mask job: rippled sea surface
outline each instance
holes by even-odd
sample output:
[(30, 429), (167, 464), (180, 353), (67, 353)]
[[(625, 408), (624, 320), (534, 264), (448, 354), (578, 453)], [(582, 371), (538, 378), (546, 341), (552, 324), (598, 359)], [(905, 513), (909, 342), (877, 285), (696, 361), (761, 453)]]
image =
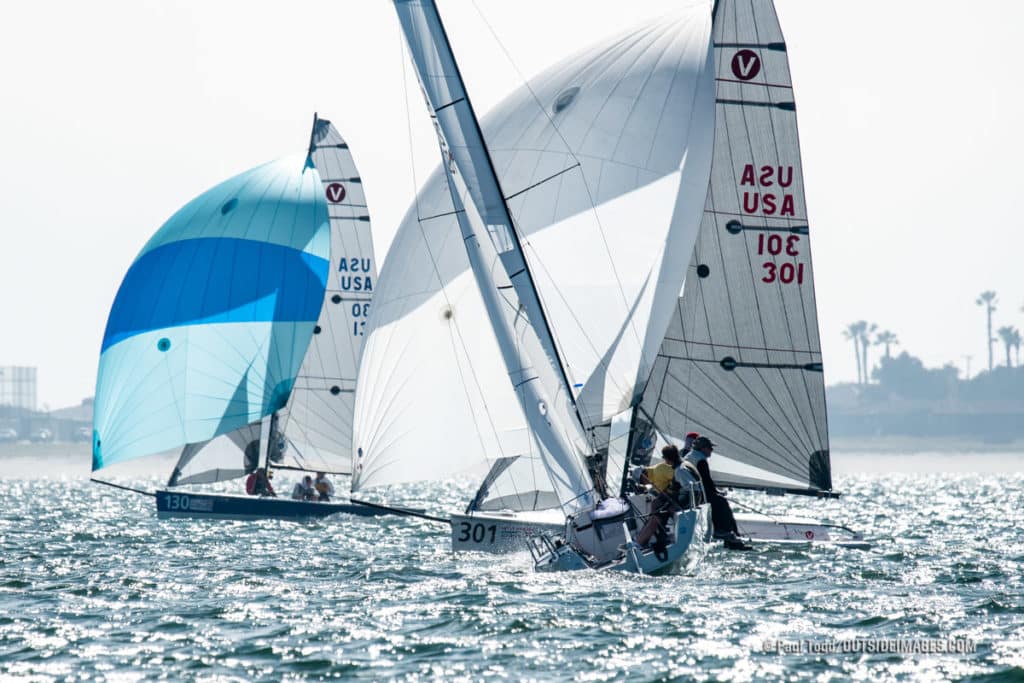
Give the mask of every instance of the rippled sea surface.
[[(324, 679), (749, 680), (1024, 679), (1024, 455), (1009, 456), (1008, 472), (944, 473), (916, 464), (888, 474), (867, 456), (845, 455), (834, 481), (846, 495), (832, 502), (736, 494), (743, 501), (774, 513), (800, 512), (863, 529), (878, 542), (868, 551), (830, 547), (760, 548), (746, 554), (711, 548), (695, 574), (650, 578), (595, 572), (534, 574), (527, 554), (501, 557), (450, 552), (447, 528), (420, 519), (339, 517), (308, 523), (158, 521), (152, 499), (90, 484), (80, 475), (10, 471), (0, 477), (0, 680), (275, 680)], [(963, 639), (973, 652), (933, 654), (776, 652), (776, 642), (805, 649), (855, 639)], [(439, 513), (461, 508), (468, 494), (465, 487), (434, 485), (417, 490), (415, 502)]]

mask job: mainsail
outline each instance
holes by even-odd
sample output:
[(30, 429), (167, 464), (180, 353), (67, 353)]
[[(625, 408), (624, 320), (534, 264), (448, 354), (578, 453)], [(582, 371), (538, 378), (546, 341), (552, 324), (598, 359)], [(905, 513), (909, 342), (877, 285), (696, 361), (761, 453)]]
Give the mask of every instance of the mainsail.
[(785, 44), (771, 0), (719, 0), (714, 9), (714, 41), (716, 84), (716, 118), (713, 165), (700, 233), (689, 264), (686, 285), (668, 329), (637, 418), (677, 440), (691, 430), (707, 434), (719, 444), (711, 464), (718, 481), (728, 485), (816, 493), (831, 491), (831, 482), (823, 374), (795, 106)]
[(112, 307), (102, 344), (94, 414), (93, 469), (190, 444), (198, 444), (254, 423), (285, 407), (318, 318), (327, 281), (330, 234), (327, 205), (318, 178), (298, 158), (269, 163), (232, 178), (197, 197), (168, 220), (143, 249), (126, 274)]
[[(587, 429), (600, 430), (609, 417), (638, 399), (686, 272), (661, 257), (667, 251), (688, 253), (696, 236), (710, 165), (713, 104), (709, 14), (706, 9), (625, 32), (555, 66), (516, 91), (483, 120), (487, 148), (552, 329), (559, 356)], [(466, 272), (468, 266), (444, 175), (439, 170), (427, 181), (392, 245), (378, 293), (357, 396), (356, 441), (363, 453), (357, 487), (383, 485), (424, 469), (441, 478), (486, 458), (522, 457), (488, 488), (493, 496), (535, 501), (544, 498), (535, 481), (502, 481), (518, 471), (532, 472), (529, 448), (505, 447), (499, 434), (517, 434), (525, 423), (521, 410), (509, 406), (508, 379), (495, 370), (496, 344), (484, 329), (483, 307)], [(420, 358), (406, 337), (438, 350), (430, 359), (430, 385), (413, 371), (412, 358)], [(437, 436), (423, 450), (429, 467), (406, 458), (421, 429)], [(402, 396), (430, 396), (433, 390), (459, 394), (459, 401), (420, 401), (416, 407)], [(484, 440), (455, 426), (483, 424)]]
[(280, 419), (279, 427), (288, 441), (287, 453), (306, 466), (327, 467), (334, 471), (348, 471), (351, 463), (354, 398), (358, 365), (377, 276), (370, 219), (362, 183), (347, 143), (328, 120), (316, 118), (314, 122), (308, 159), (319, 175), (330, 216), (331, 235), (330, 270), (321, 313), (286, 410)]

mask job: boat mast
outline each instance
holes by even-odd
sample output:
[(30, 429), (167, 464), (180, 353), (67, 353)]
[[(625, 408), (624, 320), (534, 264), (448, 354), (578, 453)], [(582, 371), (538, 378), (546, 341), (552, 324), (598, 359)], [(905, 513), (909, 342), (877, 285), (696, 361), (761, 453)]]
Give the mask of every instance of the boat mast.
[(260, 459), (263, 469), (269, 470), (270, 458), (270, 444), (276, 425), (276, 411), (261, 419), (260, 434)]
[[(427, 102), (433, 115), (452, 203), (472, 270), (516, 394), (535, 439), (544, 456), (543, 461), (566, 513), (592, 504), (593, 483), (570, 436), (554, 418), (556, 404), (551, 401), (544, 380), (544, 365), (558, 376), (556, 394), (563, 391), (573, 411), (582, 442), (590, 443), (540, 302), (478, 122), (468, 97), (433, 0), (394, 0)], [(463, 189), (468, 191), (485, 230), (499, 233), (495, 246), (505, 272), (527, 314), (525, 322), (519, 311), (510, 309), (506, 300), (499, 295), (498, 285), (488, 263), (493, 262), (494, 252), (484, 248), (461, 198)], [(525, 337), (540, 343), (544, 358), (534, 365), (529, 351), (523, 343)], [(447, 146), (450, 136), (464, 143), (457, 150)]]

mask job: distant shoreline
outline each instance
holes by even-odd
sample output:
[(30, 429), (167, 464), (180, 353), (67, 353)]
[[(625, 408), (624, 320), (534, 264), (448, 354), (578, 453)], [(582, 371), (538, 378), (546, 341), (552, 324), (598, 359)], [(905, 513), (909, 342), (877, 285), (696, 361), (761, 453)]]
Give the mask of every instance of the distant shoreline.
[(953, 454), (964, 452), (981, 453), (1024, 453), (1024, 439), (1018, 439), (1005, 442), (986, 442), (971, 436), (939, 437), (887, 436), (871, 436), (857, 437), (844, 436), (830, 438), (830, 453), (837, 454), (872, 452), (897, 453), (906, 454), (943, 452)]

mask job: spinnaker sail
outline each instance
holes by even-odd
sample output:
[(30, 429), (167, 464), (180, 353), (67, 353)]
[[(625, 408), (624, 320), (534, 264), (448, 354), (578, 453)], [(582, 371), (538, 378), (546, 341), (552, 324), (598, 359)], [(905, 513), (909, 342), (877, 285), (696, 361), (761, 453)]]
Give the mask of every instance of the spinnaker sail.
[(298, 159), (271, 162), (232, 178), (197, 197), (171, 217), (142, 250), (126, 274), (112, 307), (102, 344), (94, 414), (93, 469), (190, 444), (197, 444), (257, 422), (286, 405), (318, 318), (327, 281), (330, 234), (327, 204), (318, 178)]
[(809, 241), (810, 227), (806, 207), (793, 92), (785, 43), (772, 2), (765, 0), (718, 0), (714, 12), (716, 99), (714, 159), (699, 238), (689, 263), (685, 289), (678, 302), (641, 405), (639, 419), (679, 441), (690, 430), (708, 434), (719, 444), (711, 464), (717, 482), (728, 485), (824, 495), (832, 489), (822, 361)]
[[(244, 476), (269, 460), (270, 465), (345, 474), (351, 462), (352, 418), (356, 370), (376, 275), (369, 218), (362, 184), (346, 142), (328, 120), (315, 117), (307, 156), (270, 166), (285, 182), (253, 182), (248, 176), (266, 174), (258, 169), (212, 189), (173, 217), (157, 236), (167, 242), (195, 239), (196, 225), (201, 227), (200, 237), (211, 240), (233, 231), (257, 245), (269, 234), (285, 233), (275, 223), (294, 220), (296, 225), (286, 226), (298, 245), (315, 245), (317, 284), (306, 293), (303, 327), (279, 342), (267, 359), (246, 356), (248, 384), (236, 390), (227, 409), (232, 411), (249, 399), (257, 369), (289, 354), (286, 375), (274, 400), (258, 412), (219, 414), (215, 403), (205, 407), (217, 419), (215, 427), (204, 431), (186, 430), (157, 451), (184, 445), (167, 485), (211, 483)], [(227, 292), (244, 299), (244, 283), (257, 276), (277, 308), (269, 316), (272, 329), (289, 321), (278, 314), (294, 285), (292, 272), (275, 267), (274, 261), (231, 259), (226, 251), (215, 269), (202, 259), (175, 261), (178, 278), (192, 285), (180, 293), (178, 308), (210, 306)], [(230, 350), (236, 336), (252, 337), (246, 321), (236, 312), (230, 326), (219, 329), (217, 338), (226, 343), (220, 353)], [(130, 404), (117, 408), (115, 424), (140, 422), (145, 430), (145, 414)], [(210, 319), (180, 323), (194, 347), (199, 348), (194, 338), (209, 333)], [(110, 429), (97, 427), (101, 466), (112, 463), (110, 450)], [(101, 362), (100, 387), (139, 381), (132, 375), (104, 373)], [(177, 405), (190, 412), (205, 405), (188, 391), (177, 398)], [(204, 368), (193, 368), (197, 349), (177, 359), (187, 377)], [(110, 317), (125, 315), (120, 294)], [(220, 363), (215, 378), (222, 382), (230, 364)], [(316, 221), (316, 231), (303, 236), (304, 222)], [(158, 280), (167, 274), (158, 268), (144, 274)], [(165, 353), (177, 343), (161, 331), (166, 346)], [(190, 378), (187, 385), (205, 391), (200, 383)], [(188, 209), (201, 200), (206, 204), (193, 212)], [(130, 457), (156, 452), (147, 447)], [(227, 249), (223, 244), (211, 244), (214, 251)], [(303, 207), (305, 214), (292, 209), (292, 204)]]

